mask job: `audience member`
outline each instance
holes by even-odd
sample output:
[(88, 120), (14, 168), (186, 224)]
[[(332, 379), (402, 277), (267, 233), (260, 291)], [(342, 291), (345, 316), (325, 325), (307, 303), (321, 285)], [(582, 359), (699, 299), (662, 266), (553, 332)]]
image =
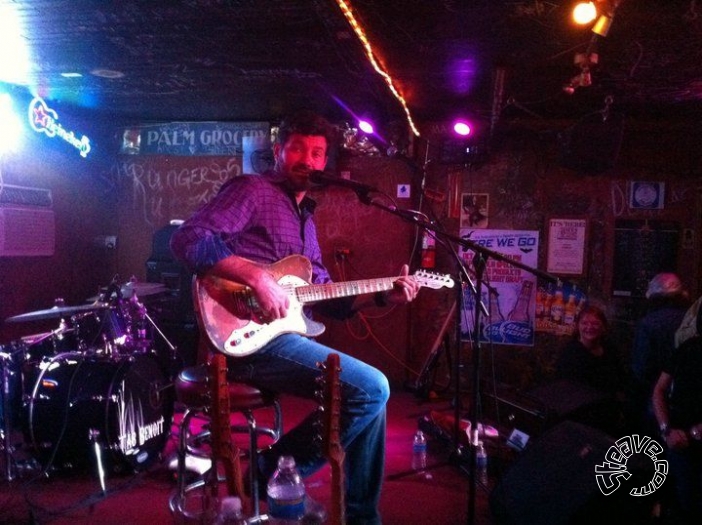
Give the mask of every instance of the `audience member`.
[(702, 337), (700, 333), (702, 326), (702, 317), (697, 309), (696, 329), (697, 335), (689, 338), (675, 349), (665, 365), (653, 390), (652, 403), (661, 436), (668, 448), (669, 473), (674, 483), (679, 515), (681, 523), (698, 524), (702, 523)]
[(611, 433), (617, 432), (621, 427), (622, 414), (621, 407), (623, 396), (625, 374), (618, 353), (607, 336), (608, 330), (608, 323), (605, 313), (601, 308), (591, 305), (585, 307), (578, 316), (576, 330), (571, 339), (563, 348), (557, 364), (557, 379), (572, 381), (599, 391), (608, 398), (608, 402), (600, 406), (597, 412), (600, 420), (596, 422), (598, 427)]
[(572, 338), (563, 348), (557, 364), (557, 374), (559, 378), (572, 380), (592, 387), (609, 394), (621, 393), (622, 387), (623, 371), (618, 354), (607, 337), (608, 323), (606, 316), (602, 309), (595, 306), (586, 306), (578, 316), (576, 330)]
[(631, 424), (632, 431), (654, 437), (657, 433), (651, 406), (651, 399), (653, 388), (665, 363), (669, 360), (675, 346), (675, 332), (680, 325), (689, 306), (688, 294), (684, 289), (681, 281), (675, 273), (659, 273), (650, 281), (646, 294), (648, 305), (647, 313), (639, 321), (636, 327), (631, 359), (632, 384), (629, 400)]

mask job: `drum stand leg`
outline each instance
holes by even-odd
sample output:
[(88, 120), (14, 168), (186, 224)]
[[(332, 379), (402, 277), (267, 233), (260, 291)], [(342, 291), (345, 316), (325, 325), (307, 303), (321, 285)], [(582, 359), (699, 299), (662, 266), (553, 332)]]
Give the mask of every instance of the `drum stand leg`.
[(100, 433), (98, 430), (90, 429), (89, 432), (89, 438), (93, 445), (98, 473), (98, 477), (103, 494), (106, 494), (105, 473), (102, 461), (102, 455), (99, 441)]
[(11, 414), (9, 399), (10, 391), (9, 377), (10, 373), (8, 366), (3, 361), (2, 365), (2, 428), (0, 429), (2, 439), (0, 443), (4, 457), (5, 469), (5, 480), (12, 481), (15, 477), (14, 467), (13, 448), (11, 441), (12, 437)]

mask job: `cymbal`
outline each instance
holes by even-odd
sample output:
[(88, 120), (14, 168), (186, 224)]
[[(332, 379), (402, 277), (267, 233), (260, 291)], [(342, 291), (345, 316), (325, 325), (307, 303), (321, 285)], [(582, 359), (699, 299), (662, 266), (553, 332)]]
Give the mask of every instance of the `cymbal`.
[(53, 337), (60, 336), (66, 333), (74, 332), (75, 328), (70, 328), (63, 323), (61, 325), (58, 329), (48, 332), (28, 335), (20, 338), (22, 342), (29, 346), (35, 345)]
[(110, 308), (110, 305), (105, 303), (92, 303), (87, 305), (73, 306), (55, 306), (51, 308), (27, 313), (14, 316), (6, 319), (6, 322), (16, 322), (35, 321), (70, 316), (82, 312), (87, 312), (100, 310)]
[[(166, 286), (160, 283), (148, 283), (132, 281), (127, 282), (127, 283), (120, 285), (120, 293), (122, 297), (129, 298), (134, 295), (141, 297), (152, 295), (165, 292), (169, 290)], [(89, 297), (87, 301), (92, 302), (96, 302), (100, 300), (100, 295)], [(102, 288), (101, 292), (108, 292), (108, 287)]]
[(141, 282), (129, 281), (121, 286), (121, 292), (124, 297), (129, 297), (133, 294), (140, 296), (152, 295), (168, 291), (168, 288), (164, 285), (160, 283)]

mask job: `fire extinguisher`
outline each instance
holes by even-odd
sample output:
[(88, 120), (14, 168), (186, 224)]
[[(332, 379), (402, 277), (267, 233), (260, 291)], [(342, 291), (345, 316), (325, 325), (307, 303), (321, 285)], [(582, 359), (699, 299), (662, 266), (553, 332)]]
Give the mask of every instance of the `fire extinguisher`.
[(422, 239), (421, 262), (421, 267), (425, 269), (433, 269), (435, 266), (435, 241), (434, 237), (427, 232), (424, 232)]

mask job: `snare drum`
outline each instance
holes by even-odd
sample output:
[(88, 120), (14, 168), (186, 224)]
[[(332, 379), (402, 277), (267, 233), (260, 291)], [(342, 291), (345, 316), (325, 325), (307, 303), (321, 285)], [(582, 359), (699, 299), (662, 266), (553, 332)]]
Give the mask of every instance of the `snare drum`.
[(42, 363), (27, 408), (28, 439), (40, 462), (58, 467), (83, 467), (95, 464), (95, 441), (100, 445), (102, 459), (109, 470), (118, 471), (128, 468), (137, 471), (144, 469), (159, 457), (169, 437), (173, 405), (172, 391), (155, 359), (149, 355), (140, 355), (115, 359), (76, 352), (67, 352), (56, 356)]
[(21, 337), (21, 342), (24, 347), (24, 363), (31, 365), (36, 366), (42, 361), (54, 355), (64, 352), (76, 349), (75, 330), (62, 321), (61, 325), (54, 331), (29, 335)]

